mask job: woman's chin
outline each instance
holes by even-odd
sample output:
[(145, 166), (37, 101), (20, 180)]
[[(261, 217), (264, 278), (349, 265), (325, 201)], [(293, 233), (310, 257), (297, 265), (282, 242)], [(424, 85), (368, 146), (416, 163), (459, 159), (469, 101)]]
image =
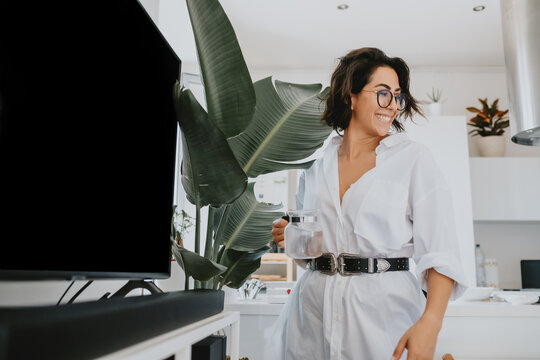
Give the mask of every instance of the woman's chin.
[(390, 126), (378, 126), (376, 130), (379, 136), (384, 136), (388, 134), (390, 130)]

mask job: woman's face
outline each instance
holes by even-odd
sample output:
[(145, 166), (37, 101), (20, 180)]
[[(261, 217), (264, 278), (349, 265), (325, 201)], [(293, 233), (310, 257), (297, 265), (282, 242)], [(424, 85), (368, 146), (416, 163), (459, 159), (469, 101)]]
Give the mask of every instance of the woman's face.
[[(394, 69), (386, 66), (382, 66), (375, 69), (369, 81), (362, 90), (357, 94), (351, 94), (351, 101), (352, 115), (350, 125), (360, 129), (368, 136), (385, 136), (388, 132), (391, 125), (398, 113), (398, 107), (395, 100), (395, 96), (401, 92), (399, 85), (399, 80), (397, 74)], [(388, 107), (384, 108), (380, 107), (377, 101), (377, 91), (381, 90), (390, 90), (394, 97)], [(382, 105), (384, 100), (383, 95), (379, 95)]]

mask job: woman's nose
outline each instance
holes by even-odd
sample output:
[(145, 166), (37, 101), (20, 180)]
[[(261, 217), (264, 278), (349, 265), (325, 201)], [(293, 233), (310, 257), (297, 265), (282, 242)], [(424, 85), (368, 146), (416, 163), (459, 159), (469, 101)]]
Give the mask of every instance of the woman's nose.
[(398, 99), (394, 96), (388, 107), (390, 109), (394, 111), (395, 111), (399, 110), (398, 101)]

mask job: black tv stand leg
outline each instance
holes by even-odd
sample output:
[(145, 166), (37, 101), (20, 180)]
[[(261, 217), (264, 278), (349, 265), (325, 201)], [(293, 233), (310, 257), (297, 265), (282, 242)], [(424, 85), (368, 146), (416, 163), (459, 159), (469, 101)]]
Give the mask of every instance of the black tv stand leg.
[(151, 281), (139, 280), (129, 280), (126, 284), (121, 287), (118, 291), (114, 293), (111, 297), (124, 297), (130, 292), (135, 289), (145, 289), (149, 290), (151, 294), (158, 294), (163, 292), (155, 283)]

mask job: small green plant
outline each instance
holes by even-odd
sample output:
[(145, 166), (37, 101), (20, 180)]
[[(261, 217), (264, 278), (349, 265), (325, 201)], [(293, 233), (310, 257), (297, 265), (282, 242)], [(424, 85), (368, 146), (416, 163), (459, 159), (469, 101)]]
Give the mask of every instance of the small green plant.
[(194, 224), (194, 218), (192, 217), (182, 209), (179, 212), (177, 205), (174, 205), (172, 226), (171, 231), (171, 235), (174, 241), (179, 245), (183, 247), (183, 241), (185, 237), (191, 230)]
[(428, 103), (437, 103), (441, 101), (442, 94), (442, 90), (438, 89), (432, 88), (432, 92), (427, 94), (429, 101)]
[(470, 119), (467, 125), (476, 128), (468, 132), (474, 136), (479, 135), (483, 137), (488, 136), (503, 135), (505, 130), (503, 130), (509, 126), (509, 122), (507, 114), (509, 110), (498, 110), (498, 103), (499, 99), (496, 99), (490, 106), (488, 103), (487, 97), (486, 99), (478, 99), (482, 106), (481, 110), (474, 107), (466, 107), (467, 110), (476, 114), (473, 118)]

